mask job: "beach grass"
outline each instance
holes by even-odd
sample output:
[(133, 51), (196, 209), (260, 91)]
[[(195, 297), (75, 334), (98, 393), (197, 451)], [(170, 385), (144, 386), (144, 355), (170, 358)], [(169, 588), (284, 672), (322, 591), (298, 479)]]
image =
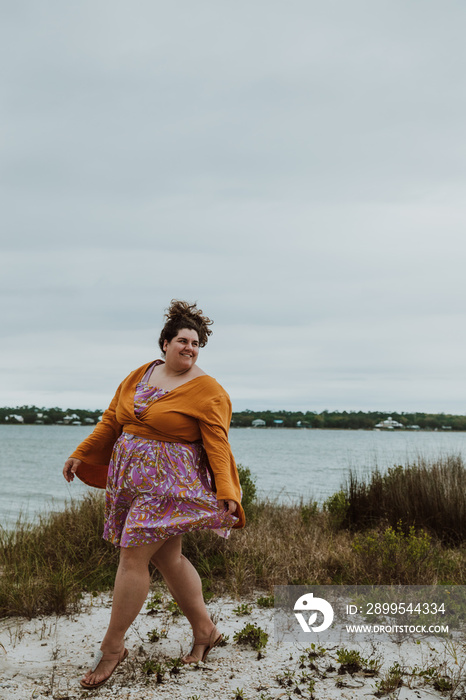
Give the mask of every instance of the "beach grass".
[(405, 466), (399, 465), (392, 468), (383, 474), (377, 469), (373, 471), (367, 481), (359, 479), (354, 472), (350, 472), (348, 482), (342, 492), (347, 505), (341, 521), (342, 525), (354, 529), (363, 529), (384, 523), (408, 533), (410, 528), (422, 528), (446, 544), (458, 544), (466, 540), (466, 469), (461, 455), (441, 457), (432, 463), (421, 457)]
[[(370, 519), (357, 523), (351, 514), (353, 490), (337, 492), (321, 507), (312, 501), (287, 505), (271, 500), (256, 500), (254, 481), (248, 469), (240, 468), (244, 505), (248, 521), (246, 529), (232, 531), (230, 538), (225, 540), (209, 530), (189, 533), (183, 538), (183, 552), (197, 568), (202, 580), (205, 597), (227, 593), (238, 597), (259, 590), (271, 595), (274, 585), (297, 584), (404, 584), (419, 585), (464, 583), (466, 572), (466, 550), (464, 521), (458, 520), (456, 534), (446, 538), (432, 527), (432, 513), (425, 509), (428, 489), (416, 488), (415, 479), (423, 484), (430, 479), (432, 493), (436, 479), (443, 478), (451, 486), (437, 489), (437, 513), (447, 513), (456, 497), (452, 484), (458, 483), (458, 460), (453, 459), (431, 464), (423, 463), (423, 469), (399, 468), (386, 478), (384, 506), (377, 516), (374, 503)], [(118, 550), (102, 539), (104, 509), (102, 493), (95, 493), (67, 507), (63, 512), (46, 514), (35, 525), (20, 520), (13, 531), (0, 531), (0, 617), (70, 613), (78, 610), (83, 592), (107, 591), (112, 588), (118, 562)], [(397, 494), (403, 482), (403, 472), (410, 485), (412, 500), (419, 494), (419, 502), (406, 511), (399, 510), (400, 498), (391, 498), (397, 507), (391, 512), (388, 494), (392, 484)], [(161, 579), (159, 571), (152, 571), (154, 583)], [(412, 511), (416, 513), (416, 520), (410, 520)], [(361, 483), (358, 493), (365, 492)]]
[(0, 530), (0, 616), (22, 615), (32, 617), (43, 614), (72, 612), (79, 609), (79, 601), (84, 591), (98, 592), (112, 587), (118, 564), (118, 553), (114, 547), (106, 545), (102, 539), (104, 520), (104, 505), (101, 493), (89, 495), (81, 501), (70, 503), (63, 511), (40, 516), (38, 522), (30, 523), (20, 519), (13, 530)]

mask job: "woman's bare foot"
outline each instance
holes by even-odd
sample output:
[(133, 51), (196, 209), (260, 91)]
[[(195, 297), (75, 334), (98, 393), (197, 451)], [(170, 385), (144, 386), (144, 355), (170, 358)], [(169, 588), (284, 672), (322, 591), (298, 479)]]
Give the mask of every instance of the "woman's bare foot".
[(128, 655), (128, 650), (124, 648), (118, 652), (113, 653), (109, 652), (99, 652), (100, 659), (96, 658), (97, 664), (94, 670), (90, 669), (80, 682), (81, 686), (87, 689), (90, 689), (98, 687), (104, 684), (111, 676), (118, 666)]
[(200, 661), (204, 661), (212, 648), (222, 641), (222, 636), (218, 631), (215, 625), (213, 625), (208, 633), (203, 637), (199, 636), (197, 639), (195, 638), (193, 646), (189, 654), (182, 658), (183, 663), (187, 664), (196, 663)]
[(206, 644), (194, 644), (189, 654), (185, 656), (182, 660), (184, 664), (196, 663), (202, 660), (203, 655), (208, 645)]

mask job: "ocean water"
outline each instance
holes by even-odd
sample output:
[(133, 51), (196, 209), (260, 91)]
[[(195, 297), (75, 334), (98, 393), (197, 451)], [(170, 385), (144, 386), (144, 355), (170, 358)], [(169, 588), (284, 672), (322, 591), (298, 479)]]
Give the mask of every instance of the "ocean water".
[[(418, 432), (336, 431), (279, 428), (275, 429), (238, 428), (230, 430), (230, 442), (237, 462), (250, 469), (255, 479), (259, 495), (277, 499), (283, 502), (295, 502), (301, 499), (322, 501), (340, 488), (351, 468), (363, 477), (376, 467), (383, 471), (396, 464), (405, 464), (419, 456), (430, 458), (460, 453), (466, 460), (466, 433)], [(62, 476), (63, 463), (75, 448), (92, 430), (92, 426), (12, 426), (0, 425), (0, 525), (11, 528), (21, 513), (24, 518), (32, 519), (45, 510), (60, 510), (67, 500), (80, 498), (90, 489), (76, 479), (69, 485)]]

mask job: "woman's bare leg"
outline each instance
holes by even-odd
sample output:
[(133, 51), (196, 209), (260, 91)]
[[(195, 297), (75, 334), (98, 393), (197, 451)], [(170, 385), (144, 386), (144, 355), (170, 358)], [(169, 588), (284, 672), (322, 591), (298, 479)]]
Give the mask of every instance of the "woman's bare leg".
[[(101, 650), (105, 653), (115, 654), (124, 650), (124, 635), (140, 611), (149, 591), (150, 577), (148, 565), (151, 558), (168, 540), (162, 540), (146, 545), (120, 549), (120, 560), (115, 582), (110, 623), (101, 645)], [(101, 661), (94, 672), (89, 671), (84, 678), (87, 683), (94, 684), (109, 676), (117, 664), (115, 659)]]
[[(195, 568), (181, 552), (182, 535), (169, 538), (153, 555), (151, 561), (161, 573), (172, 595), (192, 626), (194, 637), (198, 639), (208, 639), (214, 625), (208, 614), (203, 597), (201, 580)], [(193, 656), (200, 659), (207, 645), (194, 645)]]

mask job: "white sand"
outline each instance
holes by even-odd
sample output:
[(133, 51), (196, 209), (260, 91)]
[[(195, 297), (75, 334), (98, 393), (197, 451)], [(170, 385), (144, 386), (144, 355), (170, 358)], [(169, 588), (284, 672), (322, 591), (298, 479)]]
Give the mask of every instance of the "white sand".
[[(164, 609), (170, 598), (166, 597), (159, 613), (150, 616), (144, 609), (127, 635), (127, 647), (131, 655), (118, 669), (109, 682), (100, 689), (89, 693), (81, 689), (78, 680), (90, 665), (92, 653), (98, 648), (108, 621), (111, 601), (109, 596), (87, 597), (80, 615), (43, 617), (29, 621), (22, 619), (9, 619), (0, 621), (0, 700), (56, 699), (68, 700), (96, 695), (101, 698), (136, 699), (170, 698), (188, 700), (234, 700), (238, 688), (242, 689), (245, 700), (298, 697), (320, 700), (375, 698), (376, 683), (395, 660), (404, 668), (404, 685), (390, 697), (402, 700), (413, 700), (450, 697), (433, 689), (432, 684), (417, 676), (410, 676), (409, 671), (414, 665), (426, 669), (444, 664), (444, 673), (458, 679), (464, 673), (454, 697), (466, 699), (466, 681), (464, 677), (466, 658), (466, 647), (464, 643), (441, 640), (426, 639), (418, 643), (407, 641), (399, 643), (385, 639), (378, 647), (368, 644), (345, 644), (346, 648), (358, 648), (364, 656), (379, 655), (383, 658), (383, 665), (378, 677), (370, 678), (360, 674), (337, 674), (336, 647), (328, 649), (324, 656), (314, 660), (315, 669), (308, 668), (313, 660), (307, 660), (305, 668), (299, 668), (299, 657), (305, 653), (306, 645), (277, 643), (274, 639), (273, 624), (273, 609), (259, 608), (255, 603), (258, 594), (248, 600), (214, 599), (208, 607), (221, 632), (229, 637), (228, 643), (213, 650), (204, 664), (182, 668), (179, 674), (171, 676), (166, 672), (162, 683), (157, 683), (154, 675), (146, 676), (141, 669), (145, 661), (150, 658), (161, 660), (177, 657), (189, 651), (191, 640), (190, 626), (184, 616), (173, 616)], [(251, 647), (237, 645), (232, 636), (250, 622), (255, 623), (270, 635), (261, 659)], [(154, 643), (148, 642), (147, 633), (155, 628), (167, 630), (167, 636)], [(252, 603), (252, 614), (240, 617), (232, 611), (240, 603)], [(299, 676), (305, 672), (315, 679), (314, 694), (310, 694), (307, 683), (299, 683)], [(277, 678), (286, 672), (295, 673), (291, 686), (280, 685)], [(332, 665), (335, 670), (325, 672)]]

